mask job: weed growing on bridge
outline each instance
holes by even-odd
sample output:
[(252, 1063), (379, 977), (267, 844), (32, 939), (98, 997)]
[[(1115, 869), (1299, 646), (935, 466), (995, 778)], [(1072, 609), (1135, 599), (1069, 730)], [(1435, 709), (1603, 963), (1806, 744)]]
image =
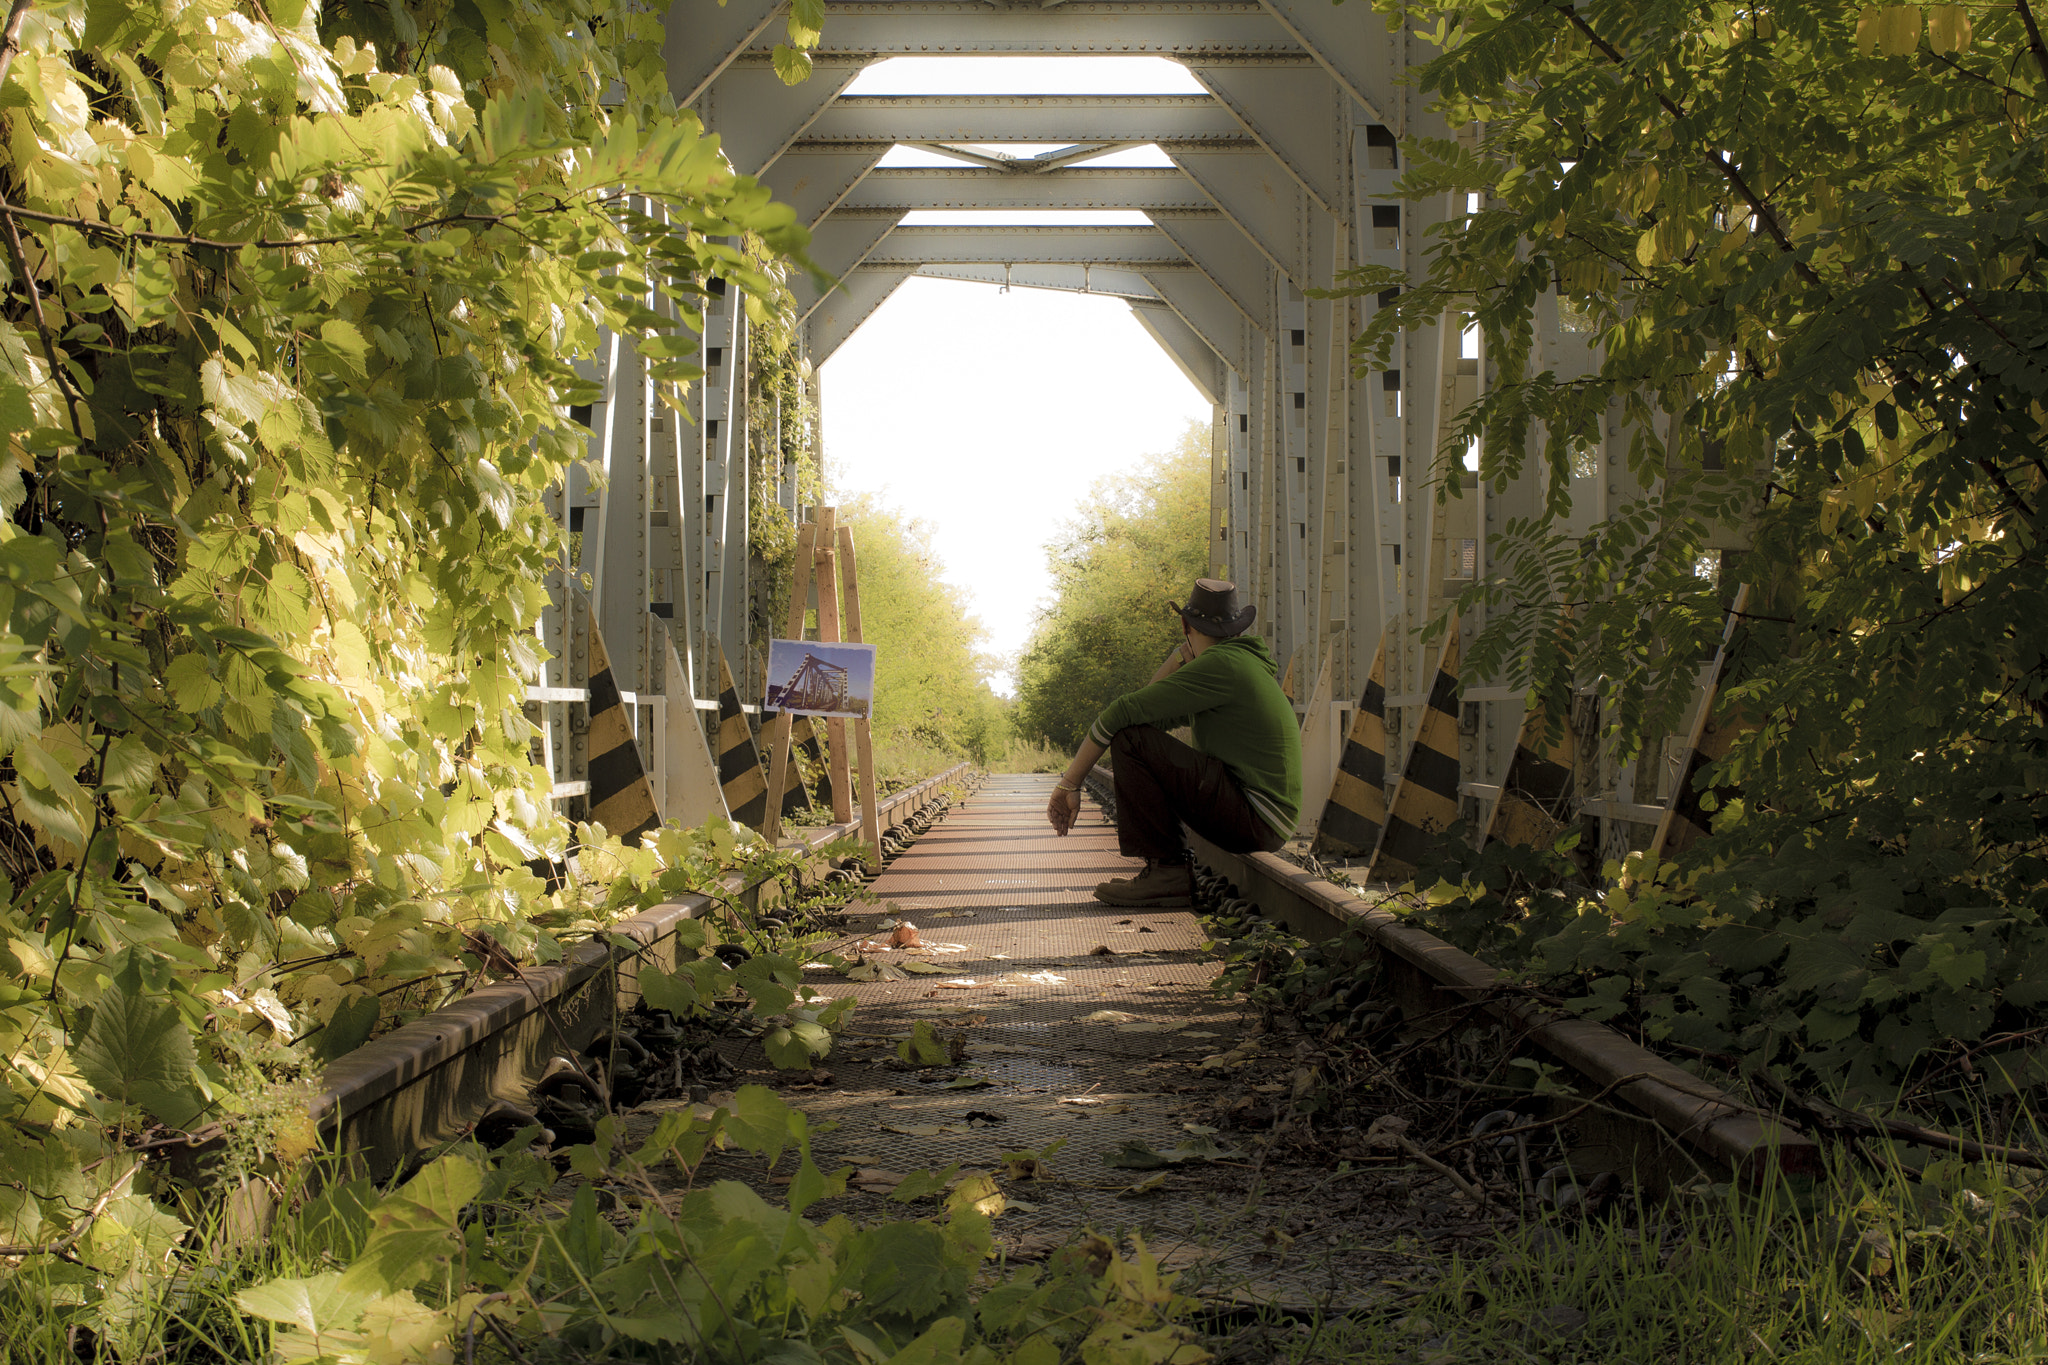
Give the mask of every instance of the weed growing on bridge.
[[(1017, 1267), (989, 1280), (990, 1228), (973, 1189), (953, 1193), (940, 1216), (858, 1227), (842, 1216), (815, 1223), (803, 1216), (818, 1200), (842, 1192), (847, 1171), (826, 1175), (812, 1163), (807, 1119), (762, 1087), (743, 1087), (728, 1105), (669, 1113), (644, 1143), (628, 1151), (607, 1119), (594, 1142), (565, 1153), (581, 1180), (571, 1197), (550, 1198), (557, 1168), (527, 1148), (539, 1129), (527, 1129), (493, 1151), (465, 1142), (439, 1153), (390, 1190), (331, 1166), (321, 1186), (304, 1185), (264, 1238), (219, 1216), (198, 1230), (214, 1252), (196, 1261), (162, 1294), (145, 1269), (177, 1241), (182, 1227), (147, 1212), (148, 1200), (126, 1199), (97, 1223), (87, 1252), (101, 1268), (42, 1260), (0, 1282), (0, 1321), (11, 1360), (103, 1358), (181, 1363), (272, 1360), (277, 1365), (391, 1365), (395, 1362), (681, 1361), (715, 1365), (1054, 1365), (1078, 1359), (1128, 1365), (1197, 1365), (1208, 1358), (1178, 1323), (1190, 1307), (1142, 1247), (1127, 1258), (1099, 1239), (1084, 1240), (1041, 1267)], [(743, 1150), (790, 1169), (787, 1205), (771, 1204), (737, 1181), (693, 1185), (692, 1174), (714, 1148)], [(117, 1252), (132, 1268), (120, 1312), (70, 1313)]]
[(1490, 1255), (1446, 1261), (1436, 1282), (1392, 1313), (1325, 1325), (1315, 1354), (1282, 1357), (1302, 1361), (1445, 1365), (1479, 1359), (1610, 1365), (1747, 1365), (1760, 1359), (1815, 1365), (1884, 1360), (1923, 1365), (2035, 1361), (2048, 1345), (2048, 1220), (2040, 1215), (2040, 1188), (2011, 1172), (1941, 1160), (1916, 1169), (1845, 1162), (1814, 1182), (1743, 1192), (1724, 1186), (1694, 1186), (1635, 1226), (1611, 1219), (1539, 1222), (1506, 1236)]
[[(2048, 1335), (2048, 1177), (2017, 1162), (1969, 1161), (1867, 1136), (1829, 1148), (1819, 1177), (1774, 1176), (1760, 1189), (1697, 1181), (1660, 1200), (1571, 1174), (1571, 1119), (1599, 1106), (1551, 1082), (1541, 1067), (1505, 1061), (1512, 1040), (1471, 1026), (1455, 1009), (1434, 1017), (1408, 1018), (1382, 990), (1374, 952), (1360, 939), (1311, 945), (1260, 921), (1226, 912), (1210, 922), (1226, 961), (1219, 988), (1239, 995), (1266, 1019), (1266, 1036), (1214, 1060), (1220, 1066), (1293, 1070), (1296, 1082), (1250, 1118), (1272, 1140), (1350, 1163), (1414, 1164), (1419, 1179), (1447, 1167), (1495, 1195), (1495, 1233), (1477, 1253), (1437, 1258), (1424, 1287), (1384, 1313), (1321, 1324), (1310, 1347), (1289, 1353), (1302, 1334), (1263, 1331), (1258, 1338), (1289, 1361), (1450, 1365), (1476, 1359), (1718, 1365), (1769, 1359), (1832, 1365), (1835, 1361), (2014, 1362), (2041, 1359)], [(1455, 896), (1449, 886), (1413, 914), (1465, 942), (1498, 950), (1515, 931), (1477, 882)], [(2038, 1132), (1982, 1098), (1964, 1112), (1965, 1130), (2040, 1143)], [(1383, 1114), (1411, 1120), (1415, 1145), (1373, 1144)]]

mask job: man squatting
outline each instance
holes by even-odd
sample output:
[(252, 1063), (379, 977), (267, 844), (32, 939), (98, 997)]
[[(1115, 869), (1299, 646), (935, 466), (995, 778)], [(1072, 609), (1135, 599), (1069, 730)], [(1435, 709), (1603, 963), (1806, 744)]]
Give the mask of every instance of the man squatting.
[[(1174, 605), (1183, 620), (1183, 639), (1146, 685), (1116, 698), (1096, 720), (1048, 801), (1047, 818), (1059, 836), (1069, 832), (1079, 811), (1081, 784), (1105, 751), (1111, 754), (1119, 851), (1145, 863), (1136, 877), (1104, 882), (1095, 889), (1096, 899), (1116, 907), (1154, 907), (1187, 903), (1194, 888), (1182, 833), (1183, 823), (1226, 852), (1277, 851), (1293, 833), (1300, 810), (1302, 761), (1298, 723), (1292, 705), (1277, 685), (1275, 661), (1265, 639), (1244, 635), (1256, 616), (1256, 606), (1238, 607), (1234, 583), (1199, 578), (1185, 606)], [(1191, 725), (1193, 747), (1166, 732), (1182, 724)]]

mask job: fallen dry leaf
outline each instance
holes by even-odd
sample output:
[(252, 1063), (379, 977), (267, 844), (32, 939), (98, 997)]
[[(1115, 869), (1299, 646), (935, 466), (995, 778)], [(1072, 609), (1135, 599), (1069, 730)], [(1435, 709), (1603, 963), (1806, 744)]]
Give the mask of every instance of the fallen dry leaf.
[(1138, 1022), (1138, 1015), (1123, 1011), (1105, 1009), (1095, 1011), (1082, 1017), (1080, 1022), (1116, 1024), (1128, 1024)]
[(1377, 1149), (1399, 1150), (1404, 1144), (1403, 1140), (1411, 1125), (1409, 1118), (1394, 1115), (1381, 1115), (1372, 1122), (1361, 1140), (1366, 1147)]
[(1033, 1233), (1017, 1238), (1014, 1242), (998, 1242), (998, 1249), (1006, 1259), (1015, 1262), (1031, 1262), (1042, 1261), (1063, 1244), (1066, 1239), (1055, 1234), (1045, 1233)]
[(900, 948), (921, 946), (921, 939), (916, 926), (908, 922), (903, 922), (896, 927), (890, 937), (891, 946)]

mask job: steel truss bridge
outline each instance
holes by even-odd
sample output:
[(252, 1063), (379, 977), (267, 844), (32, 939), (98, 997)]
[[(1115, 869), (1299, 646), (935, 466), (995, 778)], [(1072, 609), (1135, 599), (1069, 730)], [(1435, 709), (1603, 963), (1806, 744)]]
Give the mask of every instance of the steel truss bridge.
[[(784, 23), (781, 0), (676, 0), (666, 16), (666, 55), (673, 94), (717, 133), (736, 171), (759, 177), (813, 229), (813, 258), (838, 280), (828, 291), (799, 280), (800, 346), (820, 365), (912, 275), (1119, 297), (1212, 405), (1212, 568), (1250, 594), (1278, 657), (1292, 659), (1303, 704), (1327, 659), (1334, 701), (1305, 740), (1309, 785), (1327, 784), (1384, 626), (1394, 624), (1386, 680), (1391, 756), (1420, 722), (1436, 659), (1412, 634), (1491, 561), (1489, 540), (1508, 520), (1538, 513), (1544, 494), (1534, 474), (1497, 492), (1467, 473), (1464, 497), (1438, 504), (1434, 454), (1453, 417), (1488, 383), (1488, 361), (1463, 340), (1460, 321), (1402, 336), (1386, 369), (1354, 377), (1346, 349), (1378, 302), (1309, 298), (1355, 265), (1418, 266), (1431, 229), (1468, 211), (1464, 202), (1404, 202), (1393, 195), (1408, 139), (1455, 136), (1402, 79), (1428, 50), (1353, 0), (834, 0), (808, 82), (785, 86), (770, 63)], [(748, 461), (779, 461), (790, 446), (778, 412), (748, 414), (746, 318), (736, 299), (713, 300), (704, 337), (706, 378), (686, 395), (694, 426), (664, 415), (631, 348), (613, 343), (590, 420), (603, 488), (578, 477), (561, 502), (622, 694), (639, 705), (643, 750), (664, 752), (663, 718), (716, 707), (719, 645), (737, 670), (762, 643), (748, 636)], [(896, 55), (1155, 55), (1182, 63), (1206, 92), (1198, 95), (880, 96), (843, 93), (868, 64)], [(1458, 744), (1465, 814), (1476, 818), (1506, 771), (1524, 706), (1520, 692), (1466, 678)], [(1584, 807), (1604, 819), (1606, 852), (1636, 843), (1676, 775), (1652, 748), (1642, 765), (1600, 770)], [(1619, 408), (1574, 482), (1575, 520), (1589, 527), (1643, 494), (1623, 472), (1627, 434)], [(1150, 226), (905, 226), (913, 210), (1138, 210)], [(534, 689), (542, 704), (573, 696), (585, 661), (576, 605), (548, 619), (555, 686)], [(1565, 375), (1593, 366), (1591, 350), (1543, 299), (1533, 365)], [(556, 720), (547, 749), (556, 773), (574, 779), (585, 761), (573, 725)], [(1088, 159), (1146, 143), (1165, 152), (1170, 168), (1105, 170)], [(942, 151), (960, 164), (942, 169), (879, 169), (897, 144)], [(1059, 150), (1025, 156), (963, 149), (1051, 143)], [(794, 479), (780, 469), (783, 505), (794, 512)], [(673, 677), (663, 636), (673, 636), (683, 678)]]

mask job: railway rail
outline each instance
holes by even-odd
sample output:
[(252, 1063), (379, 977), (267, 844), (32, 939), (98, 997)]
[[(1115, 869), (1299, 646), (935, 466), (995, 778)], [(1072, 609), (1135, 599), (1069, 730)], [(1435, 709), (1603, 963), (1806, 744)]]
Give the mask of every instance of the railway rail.
[(1631, 1148), (1638, 1176), (1661, 1182), (1698, 1164), (1673, 1149), (1679, 1146), (1734, 1176), (1754, 1181), (1772, 1170), (1811, 1175), (1820, 1169), (1820, 1149), (1811, 1139), (1606, 1026), (1553, 1011), (1508, 988), (1506, 974), (1343, 888), (1270, 853), (1228, 854), (1197, 837), (1197, 861), (1224, 878), (1266, 915), (1313, 942), (1356, 930), (1374, 945), (1395, 996), (1411, 1016), (1433, 1015), (1460, 1004), (1470, 1004), (1569, 1069), (1583, 1091), (1623, 1100), (1643, 1121), (1608, 1125), (1604, 1140)]
[[(1561, 1016), (1504, 987), (1498, 971), (1359, 897), (1272, 854), (1230, 855), (1197, 839), (1196, 860), (1272, 920), (1313, 941), (1358, 930), (1380, 954), (1395, 998), (1416, 1017), (1466, 1005), (1507, 1026), (1514, 1037), (1562, 1065), (1583, 1093), (1616, 1099), (1628, 1109), (1604, 1105), (1595, 1140), (1648, 1189), (1697, 1173), (1702, 1166), (1749, 1179), (1773, 1169), (1800, 1174), (1818, 1169), (1818, 1149), (1810, 1140), (1603, 1025)], [(531, 969), (385, 1035), (330, 1065), (314, 1113), (327, 1137), (376, 1173), (390, 1172), (415, 1153), (458, 1135), (496, 1104), (521, 1102), (553, 1057), (580, 1052), (637, 996), (636, 977), (641, 964), (672, 967), (676, 926), (717, 912), (711, 896), (693, 895), (629, 917), (553, 966)], [(970, 771), (959, 765), (889, 797), (881, 808), (885, 856), (894, 859), (914, 834), (908, 825)], [(975, 881), (1000, 880), (1007, 869), (999, 842), (974, 848), (973, 865), (952, 868)], [(858, 831), (858, 822), (808, 831), (802, 845), (813, 850)], [(757, 909), (764, 887), (743, 885), (736, 875), (724, 890)], [(1025, 809), (1007, 823), (1028, 823), (1034, 813)], [(959, 853), (933, 852), (951, 868)]]
[[(1821, 1150), (1811, 1139), (1605, 1025), (1563, 1015), (1510, 988), (1504, 973), (1348, 890), (1271, 853), (1230, 854), (1192, 835), (1196, 864), (1219, 876), (1266, 917), (1312, 943), (1358, 932), (1373, 946), (1395, 997), (1411, 1017), (1431, 1016), (1468, 1004), (1566, 1068), (1582, 1093), (1621, 1100), (1638, 1117), (1633, 1121), (1610, 1110), (1583, 1126), (1599, 1125), (1602, 1145), (1623, 1150), (1638, 1178), (1658, 1186), (1694, 1173), (1703, 1161), (1730, 1175), (1753, 1181), (1773, 1170), (1802, 1175), (1818, 1172)], [(1107, 781), (1091, 775), (1091, 786), (1106, 805), (1110, 798)]]
[[(328, 1066), (312, 1112), (326, 1140), (381, 1177), (424, 1148), (453, 1138), (496, 1104), (521, 1101), (554, 1056), (578, 1054), (618, 1012), (638, 998), (637, 973), (642, 964), (674, 968), (677, 925), (718, 913), (718, 901), (695, 893), (621, 920), (603, 937), (582, 943), (558, 964), (524, 969), (516, 979), (498, 982), (372, 1041)], [(904, 844), (904, 827), (971, 771), (962, 763), (881, 800), (879, 813), (885, 857)], [(814, 852), (839, 839), (859, 836), (859, 811), (851, 822), (802, 831), (801, 847)], [(759, 909), (767, 887), (732, 875), (723, 890), (751, 909)], [(827, 876), (841, 880), (859, 877), (852, 869), (836, 869)]]

